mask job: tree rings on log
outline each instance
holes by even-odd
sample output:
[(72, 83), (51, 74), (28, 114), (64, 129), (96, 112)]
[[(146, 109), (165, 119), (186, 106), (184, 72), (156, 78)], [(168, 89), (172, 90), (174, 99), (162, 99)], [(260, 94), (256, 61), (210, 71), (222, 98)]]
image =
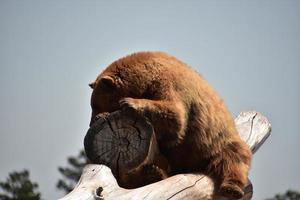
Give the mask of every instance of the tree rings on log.
[(144, 117), (132, 112), (116, 111), (99, 118), (90, 128), (85, 136), (84, 143), (86, 154), (90, 161), (95, 164), (104, 164), (110, 168), (117, 179), (126, 176), (133, 171), (137, 171), (145, 165), (153, 162), (158, 152), (158, 146), (156, 141), (153, 127)]

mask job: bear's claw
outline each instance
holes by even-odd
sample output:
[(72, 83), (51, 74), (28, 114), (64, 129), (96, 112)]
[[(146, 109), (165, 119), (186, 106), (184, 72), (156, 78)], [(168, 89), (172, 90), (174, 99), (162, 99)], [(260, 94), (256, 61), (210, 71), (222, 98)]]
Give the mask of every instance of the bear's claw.
[(221, 195), (226, 197), (230, 199), (239, 199), (243, 197), (244, 195), (244, 193), (242, 189), (236, 185), (230, 184), (222, 184), (220, 188), (220, 193)]
[(122, 110), (126, 110), (139, 111), (139, 108), (137, 100), (132, 98), (126, 97), (128, 98), (124, 98), (119, 101), (119, 104)]
[(159, 166), (153, 165), (147, 165), (143, 167), (143, 171), (145, 175), (149, 181), (149, 183), (151, 183), (159, 181), (165, 178), (163, 171), (163, 170), (158, 167)]

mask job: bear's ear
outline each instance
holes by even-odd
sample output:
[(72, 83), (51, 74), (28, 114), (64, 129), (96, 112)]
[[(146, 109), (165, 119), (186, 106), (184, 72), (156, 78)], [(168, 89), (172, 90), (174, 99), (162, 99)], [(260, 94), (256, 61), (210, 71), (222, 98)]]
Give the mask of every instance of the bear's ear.
[(93, 89), (95, 88), (95, 84), (97, 83), (94, 82), (90, 82), (92, 83), (89, 83), (90, 88)]
[(116, 86), (115, 81), (111, 76), (104, 76), (100, 78), (99, 82), (102, 88), (103, 87), (105, 89), (111, 89), (115, 87)]

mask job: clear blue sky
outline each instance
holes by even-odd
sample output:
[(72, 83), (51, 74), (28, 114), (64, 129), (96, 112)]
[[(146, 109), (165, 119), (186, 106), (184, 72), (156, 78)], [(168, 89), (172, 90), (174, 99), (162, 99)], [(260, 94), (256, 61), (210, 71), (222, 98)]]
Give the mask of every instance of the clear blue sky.
[(59, 175), (57, 167), (66, 165), (66, 156), (76, 155), (83, 146), (83, 138), (87, 130), (90, 116), (89, 100), (91, 92), (88, 85), (102, 69), (116, 59), (133, 52), (144, 50), (158, 50), (167, 52), (183, 60), (202, 74), (215, 88), (223, 98), (234, 116), (245, 110), (257, 110), (266, 115), (272, 124), (273, 131), (271, 136), (255, 155), (250, 175), (254, 185), (254, 199), (263, 199), (290, 188), (300, 190), (300, 146), (299, 121), (300, 105), (300, 1), (255, 1), (104, 1), (12, 1), (0, 0), (0, 162), (0, 180), (4, 179), (10, 171), (26, 168), (31, 171), (32, 179), (38, 182), (44, 198), (51, 200), (63, 195), (54, 188)]

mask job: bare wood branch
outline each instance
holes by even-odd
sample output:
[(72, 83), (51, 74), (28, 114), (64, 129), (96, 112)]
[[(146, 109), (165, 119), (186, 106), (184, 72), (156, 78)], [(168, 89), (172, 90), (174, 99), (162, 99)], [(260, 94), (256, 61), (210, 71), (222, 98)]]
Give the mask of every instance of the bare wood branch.
[[(190, 200), (195, 199), (210, 200), (215, 199), (219, 200), (226, 199), (215, 194), (213, 181), (209, 177), (199, 174), (180, 174), (146, 186), (134, 189), (125, 189), (118, 186), (117, 182), (109, 168), (103, 165), (90, 164), (85, 167), (81, 177), (78, 183), (72, 192), (59, 200), (63, 200), (109, 200), (166, 200), (170, 199), (174, 200), (185, 199)], [(250, 147), (253, 153), (257, 151), (259, 147), (263, 144), (270, 134), (271, 130), (271, 126), (266, 118), (258, 112), (242, 112), (235, 120), (236, 126), (241, 136), (247, 143)], [(251, 199), (252, 195), (252, 186), (251, 183), (245, 189), (245, 195), (242, 200)]]

